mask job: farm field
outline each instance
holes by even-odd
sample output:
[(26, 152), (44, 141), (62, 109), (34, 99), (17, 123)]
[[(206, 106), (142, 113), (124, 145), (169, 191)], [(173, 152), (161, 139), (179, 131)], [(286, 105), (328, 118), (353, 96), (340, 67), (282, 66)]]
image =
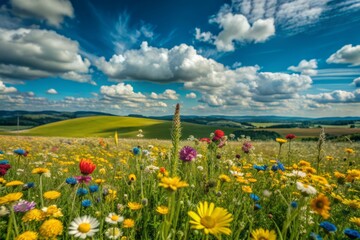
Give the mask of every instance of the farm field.
[[(360, 144), (347, 142), (301, 142), (294, 138), (265, 141), (251, 141), (247, 138), (236, 141), (225, 140), (222, 131), (216, 130), (208, 142), (191, 141), (140, 139), (126, 139), (113, 137), (109, 138), (90, 137), (84, 138), (36, 137), (22, 136), (0, 136), (0, 166), (1, 170), (0, 185), (0, 239), (26, 239), (20, 236), (37, 236), (43, 239), (188, 239), (346, 239), (360, 229), (359, 200), (360, 180), (359, 158)], [(159, 123), (149, 121), (149, 125)]]

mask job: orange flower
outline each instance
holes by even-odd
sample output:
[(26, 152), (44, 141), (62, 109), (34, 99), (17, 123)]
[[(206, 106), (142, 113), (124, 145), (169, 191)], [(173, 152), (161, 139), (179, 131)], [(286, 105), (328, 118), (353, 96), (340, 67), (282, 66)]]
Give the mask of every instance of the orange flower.
[(329, 212), (330, 208), (330, 203), (328, 199), (324, 194), (320, 193), (316, 198), (311, 201), (311, 207), (313, 211), (320, 215), (325, 219), (329, 218), (330, 216)]
[(94, 170), (95, 170), (96, 166), (90, 159), (82, 159), (79, 164), (79, 167), (82, 174), (87, 175), (91, 174)]

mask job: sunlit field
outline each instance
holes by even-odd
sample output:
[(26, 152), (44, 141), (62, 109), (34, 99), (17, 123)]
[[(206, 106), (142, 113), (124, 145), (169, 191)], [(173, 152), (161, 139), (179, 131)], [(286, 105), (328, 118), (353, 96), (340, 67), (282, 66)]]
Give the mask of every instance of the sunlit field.
[(360, 193), (359, 144), (350, 142), (331, 142), (321, 138), (318, 142), (300, 142), (290, 134), (287, 138), (264, 142), (251, 141), (245, 137), (240, 139), (227, 138), (218, 130), (201, 140), (195, 139), (179, 142), (174, 132), (172, 141), (142, 139), (141, 133), (137, 139), (122, 139), (120, 135), (113, 138), (54, 138), (1, 136), (0, 144), (0, 239), (211, 239), (359, 239), (360, 217)]

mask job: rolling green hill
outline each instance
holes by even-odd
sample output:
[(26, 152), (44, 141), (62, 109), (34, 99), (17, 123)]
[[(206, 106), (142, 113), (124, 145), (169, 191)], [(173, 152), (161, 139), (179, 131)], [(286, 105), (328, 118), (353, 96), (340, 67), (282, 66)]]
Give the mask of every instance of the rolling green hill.
[[(170, 135), (172, 123), (171, 121), (149, 119), (128, 117), (108, 116), (98, 116), (94, 117), (86, 117), (62, 121), (48, 124), (22, 131), (19, 135), (38, 136), (48, 136), (71, 137), (110, 137), (114, 136), (114, 132), (117, 131), (120, 138), (135, 138), (139, 129), (143, 129), (143, 134), (145, 138), (170, 139)], [(196, 137), (208, 137), (210, 133), (219, 128), (215, 126), (210, 126), (188, 123), (182, 123), (182, 132), (183, 138), (187, 138), (190, 134)], [(235, 128), (221, 128), (228, 134), (229, 134), (236, 130)]]

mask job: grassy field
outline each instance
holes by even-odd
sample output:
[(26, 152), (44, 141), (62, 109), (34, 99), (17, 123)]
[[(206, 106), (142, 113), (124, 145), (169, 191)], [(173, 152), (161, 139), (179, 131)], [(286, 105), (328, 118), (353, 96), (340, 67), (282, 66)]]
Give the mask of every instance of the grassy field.
[[(121, 138), (135, 138), (139, 129), (143, 129), (143, 134), (146, 138), (169, 139), (171, 130), (171, 121), (154, 120), (150, 119), (128, 117), (106, 116), (98, 116), (94, 117), (86, 117), (62, 121), (41, 126), (28, 130), (22, 131), (20, 135), (29, 136), (48, 136), (71, 137), (112, 137), (116, 130)], [(208, 137), (210, 132), (212, 132), (219, 127), (187, 123), (182, 123), (183, 133), (183, 138), (187, 138), (189, 135), (193, 135), (198, 138), (203, 137)], [(235, 128), (222, 128), (227, 132), (231, 132), (235, 130)]]
[[(321, 128), (275, 128), (273, 129), (262, 129), (260, 130), (272, 131), (276, 132), (283, 136), (285, 136), (290, 133), (294, 134), (298, 137), (300, 138), (305, 137), (315, 137), (319, 136)], [(325, 133), (336, 136), (346, 135), (351, 134), (360, 133), (360, 128), (349, 128), (333, 127), (329, 127), (327, 128), (323, 128), (325, 129)]]

